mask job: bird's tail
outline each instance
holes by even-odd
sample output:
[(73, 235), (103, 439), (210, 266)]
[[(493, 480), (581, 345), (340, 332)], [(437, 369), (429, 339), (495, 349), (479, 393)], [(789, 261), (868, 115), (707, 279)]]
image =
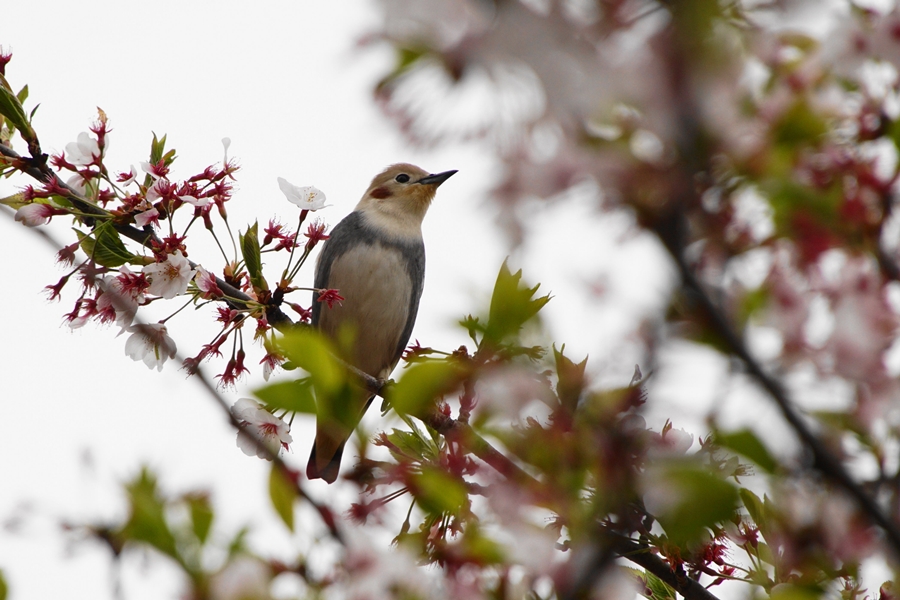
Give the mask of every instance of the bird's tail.
[[(367, 399), (358, 412), (354, 411), (354, 416), (349, 419), (345, 418), (343, 421), (320, 414), (317, 418), (317, 427), (315, 439), (306, 470), (308, 479), (316, 479), (320, 478), (330, 484), (334, 482), (338, 475), (343, 452), (346, 443), (359, 421), (374, 398), (366, 393)], [(354, 404), (359, 407), (360, 403)]]
[(316, 444), (314, 443), (311, 451), (306, 470), (307, 478), (311, 480), (320, 478), (330, 484), (335, 481), (339, 473), (342, 456), (346, 440), (343, 441), (338, 447), (328, 462), (322, 468), (317, 460)]

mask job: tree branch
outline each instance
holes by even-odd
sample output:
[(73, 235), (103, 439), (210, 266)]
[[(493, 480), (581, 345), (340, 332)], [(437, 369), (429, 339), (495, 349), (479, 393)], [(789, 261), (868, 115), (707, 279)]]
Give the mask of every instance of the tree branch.
[(683, 256), (680, 240), (686, 226), (684, 222), (685, 217), (680, 209), (675, 209), (668, 219), (661, 219), (654, 226), (653, 230), (664, 244), (675, 262), (682, 280), (682, 287), (698, 304), (716, 333), (720, 336), (731, 353), (743, 362), (748, 372), (776, 403), (785, 419), (812, 455), (813, 467), (846, 491), (872, 522), (884, 531), (887, 540), (896, 557), (900, 557), (900, 530), (897, 526), (850, 475), (841, 463), (812, 431), (794, 408), (781, 382), (765, 372), (760, 364), (750, 353), (743, 341), (732, 328), (723, 311), (715, 304), (692, 271)]
[[(677, 572), (643, 546), (623, 535), (613, 532), (605, 531), (602, 536), (603, 540), (598, 545), (597, 558), (585, 566), (579, 566), (573, 578), (573, 589), (560, 597), (577, 598), (580, 591), (587, 591), (609, 566), (610, 552), (598, 548), (606, 548), (619, 556), (637, 564), (667, 583), (687, 600), (719, 600), (701, 584), (686, 575), (683, 571)], [(435, 413), (422, 421), (450, 440), (460, 443), (463, 447), (507, 478), (535, 490), (541, 489), (543, 484), (490, 444), (467, 424), (443, 415)], [(370, 393), (385, 398), (387, 382), (375, 378), (346, 363), (347, 368)]]
[[(206, 376), (200, 367), (193, 372), (193, 376), (224, 413), (230, 425), (242, 436), (251, 441), (257, 451), (261, 451), (282, 473), (293, 486), (295, 493), (316, 510), (329, 532), (332, 538), (343, 545), (345, 544), (344, 537), (338, 527), (332, 511), (326, 506), (318, 502), (308, 494), (300, 483), (300, 474), (285, 463), (278, 454), (271, 451), (254, 433), (243, 426), (234, 416), (225, 400)], [(33, 228), (29, 230), (36, 234), (57, 253), (63, 246), (50, 234), (42, 228)], [(133, 326), (138, 329), (142, 329), (148, 325), (135, 319)], [(0, 213), (12, 219), (9, 209), (2, 207)], [(117, 297), (112, 295), (112, 303), (116, 303)], [(181, 357), (176, 354), (175, 360), (182, 361)]]
[[(51, 184), (66, 192), (66, 198), (74, 204), (79, 211), (90, 215), (109, 220), (119, 234), (151, 250), (154, 244), (161, 245), (161, 241), (151, 229), (140, 229), (128, 224), (117, 223), (111, 218), (111, 214), (84, 197), (60, 178), (46, 163), (46, 156), (28, 158), (20, 155), (8, 146), (0, 143), (0, 155), (7, 157), (14, 168), (30, 176), (43, 184)], [(245, 308), (252, 298), (216, 275), (215, 282), (227, 297), (237, 299), (237, 302), (230, 300), (220, 300), (237, 309)], [(267, 321), (279, 330), (293, 325), (291, 319), (276, 305), (266, 307)], [(188, 259), (191, 268), (195, 269), (200, 265)]]

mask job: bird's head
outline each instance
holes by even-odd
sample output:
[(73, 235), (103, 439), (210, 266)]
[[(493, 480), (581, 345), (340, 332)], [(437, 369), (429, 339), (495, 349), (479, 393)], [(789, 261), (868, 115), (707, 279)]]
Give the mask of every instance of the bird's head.
[(390, 231), (400, 237), (408, 237), (420, 234), (421, 223), (438, 187), (457, 171), (453, 170), (435, 174), (431, 174), (416, 166), (404, 163), (389, 166), (375, 177), (355, 209), (363, 212), (374, 224)]

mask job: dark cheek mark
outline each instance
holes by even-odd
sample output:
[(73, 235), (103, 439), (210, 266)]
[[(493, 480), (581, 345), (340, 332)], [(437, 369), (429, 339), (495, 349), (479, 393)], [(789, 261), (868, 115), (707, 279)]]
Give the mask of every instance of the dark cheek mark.
[(371, 196), (378, 199), (384, 199), (389, 197), (393, 194), (390, 190), (384, 187), (377, 187), (371, 192)]

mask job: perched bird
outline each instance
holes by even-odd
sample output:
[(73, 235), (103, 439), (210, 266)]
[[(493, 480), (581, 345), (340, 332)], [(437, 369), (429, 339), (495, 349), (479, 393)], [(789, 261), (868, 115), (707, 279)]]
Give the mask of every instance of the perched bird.
[[(344, 300), (328, 308), (318, 301), (319, 292), (313, 293), (312, 324), (338, 345), (345, 360), (362, 371), (378, 379), (387, 379), (399, 361), (412, 332), (424, 283), (425, 255), (421, 226), (425, 214), (439, 186), (457, 171), (430, 174), (418, 167), (403, 163), (390, 166), (375, 177), (355, 209), (333, 229), (319, 256), (315, 274), (315, 289), (337, 289)], [(330, 483), (336, 480), (345, 443), (373, 399), (368, 391), (359, 389), (347, 404), (345, 419), (331, 418), (319, 411), (316, 436), (307, 467), (309, 479), (320, 478)]]

